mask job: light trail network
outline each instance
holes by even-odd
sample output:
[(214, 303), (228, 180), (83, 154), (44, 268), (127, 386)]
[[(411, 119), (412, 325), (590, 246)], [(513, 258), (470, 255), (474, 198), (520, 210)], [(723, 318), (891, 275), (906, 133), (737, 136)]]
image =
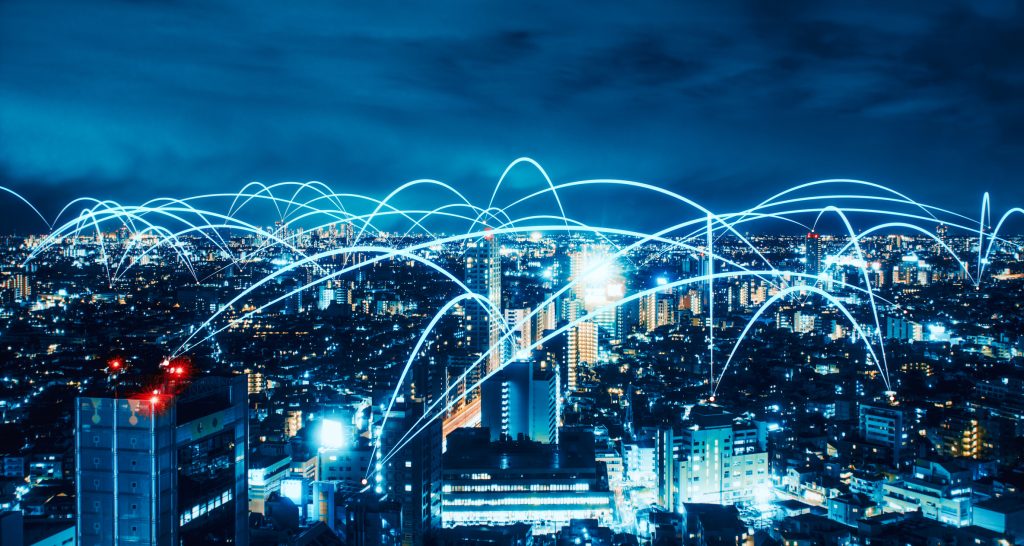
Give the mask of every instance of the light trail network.
[[(459, 307), (477, 305), (503, 326), (498, 342), (474, 360), (387, 453), (376, 454), (379, 464), (387, 461), (412, 439), (516, 357), (504, 358), (516, 332), (573, 289), (601, 263), (554, 288), (548, 296), (514, 324), (506, 324), (500, 308), (430, 256), (430, 249), (463, 245), (483, 237), (516, 238), (536, 233), (585, 238), (605, 244), (609, 262), (630, 260), (644, 245), (658, 248), (658, 256), (674, 251), (705, 261), (705, 271), (627, 294), (617, 300), (565, 323), (520, 349), (531, 350), (603, 313), (664, 290), (699, 288), (708, 298), (707, 343), (708, 395), (715, 396), (738, 350), (759, 319), (777, 303), (806, 296), (841, 313), (868, 361), (876, 369), (888, 392), (892, 390), (879, 306), (897, 306), (875, 291), (863, 242), (874, 236), (906, 232), (931, 238), (940, 252), (954, 261), (969, 286), (980, 288), (994, 252), (1021, 250), (1003, 234), (1015, 215), (1024, 215), (1022, 207), (1008, 208), (993, 225), (992, 200), (984, 193), (978, 218), (919, 202), (881, 184), (851, 179), (827, 179), (796, 185), (740, 211), (714, 211), (674, 191), (646, 183), (611, 178), (555, 182), (537, 161), (521, 157), (505, 167), (484, 207), (477, 205), (457, 188), (439, 180), (423, 179), (403, 183), (382, 198), (335, 191), (323, 182), (248, 183), (238, 193), (212, 193), (181, 198), (158, 198), (136, 205), (91, 198), (74, 199), (49, 220), (35, 205), (12, 189), (0, 187), (0, 195), (13, 207), (26, 207), (45, 224), (46, 236), (28, 253), (28, 264), (59, 244), (89, 239), (97, 242), (108, 284), (127, 278), (133, 268), (147, 258), (167, 251), (181, 262), (197, 283), (204, 280), (190, 245), (198, 237), (234, 265), (243, 269), (248, 261), (285, 252), (289, 258), (275, 271), (246, 286), (167, 352), (171, 358), (186, 354), (231, 327), (302, 291), (394, 259), (421, 265), (455, 288), (456, 295), (434, 312), (407, 357), (383, 413), (385, 422), (440, 320)], [(747, 233), (779, 225), (808, 232), (829, 221), (838, 221), (840, 245), (830, 256), (848, 258), (857, 268), (858, 282), (823, 282), (824, 278), (778, 267)], [(569, 214), (577, 202), (564, 197), (585, 193), (587, 200), (601, 199), (610, 191), (628, 191), (658, 202), (670, 222), (653, 232), (628, 225), (593, 225)], [(732, 341), (715, 334), (715, 283), (747, 278), (761, 280), (773, 289)], [(299, 245), (299, 227), (312, 231), (341, 223), (353, 226), (353, 237), (338, 247), (309, 252)], [(285, 293), (238, 314), (237, 309), (262, 287), (300, 271), (313, 272)], [(540, 175), (541, 187), (501, 204), (500, 197), (517, 189), (509, 184), (507, 177), (524, 169)], [(970, 257), (962, 256), (933, 230), (938, 223), (971, 240)], [(242, 257), (230, 244), (230, 232), (251, 235), (261, 241), (257, 250)], [(135, 235), (124, 247), (108, 248), (103, 231), (124, 225)], [(735, 261), (719, 247), (732, 239), (753, 256), (751, 265)], [(862, 297), (870, 320), (864, 321), (835, 290)], [(275, 215), (275, 228), (266, 228), (251, 220), (261, 207)], [(504, 357), (500, 367), (478, 373), (494, 350)], [(334, 268), (323, 265), (328, 261), (358, 254), (368, 257)], [(459, 395), (452, 389), (480, 376)], [(411, 200), (415, 207), (400, 205)]]

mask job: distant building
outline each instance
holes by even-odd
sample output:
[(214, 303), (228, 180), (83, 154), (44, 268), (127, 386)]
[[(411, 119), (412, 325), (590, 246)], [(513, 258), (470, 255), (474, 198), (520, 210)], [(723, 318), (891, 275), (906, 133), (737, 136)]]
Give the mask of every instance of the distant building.
[(816, 277), (820, 274), (822, 262), (820, 233), (811, 232), (807, 234), (805, 242), (805, 273), (812, 276)]
[(898, 408), (883, 405), (861, 404), (859, 411), (859, 428), (861, 438), (866, 442), (883, 446), (891, 452), (891, 464), (898, 468), (907, 465), (909, 461), (904, 460), (908, 439), (907, 427), (902, 410)]
[(594, 322), (585, 321), (578, 324), (569, 330), (567, 350), (567, 362), (566, 389), (569, 393), (579, 390), (579, 376), (582, 369), (595, 364), (598, 358), (598, 327)]
[[(484, 297), (490, 303), (490, 309), (478, 301), (467, 302), (467, 337), (469, 341), (469, 349), (481, 355), (493, 347), (493, 351), (485, 361), (486, 365), (481, 372), (485, 374), (500, 367), (504, 356), (502, 348), (498, 347), (501, 329), (501, 267), (499, 246), (492, 234), (467, 243), (465, 275), (466, 285), (471, 291)], [(492, 318), (492, 312), (498, 315)]]
[(435, 541), (438, 546), (532, 546), (534, 543), (533, 539), (532, 526), (528, 524), (514, 524), (501, 526), (461, 526), (452, 528), (442, 529), (435, 533)]
[(919, 342), (924, 340), (924, 327), (919, 323), (902, 318), (896, 317), (887, 317), (886, 322), (886, 338), (894, 340)]

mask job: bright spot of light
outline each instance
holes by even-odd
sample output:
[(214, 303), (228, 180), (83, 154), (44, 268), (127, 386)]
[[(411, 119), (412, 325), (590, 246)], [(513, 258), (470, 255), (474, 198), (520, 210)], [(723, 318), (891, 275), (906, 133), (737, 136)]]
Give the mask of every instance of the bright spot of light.
[(321, 448), (332, 449), (341, 448), (344, 444), (343, 427), (341, 422), (333, 419), (323, 419), (320, 426), (319, 443)]
[(542, 237), (542, 236), (541, 232), (537, 231), (535, 231), (530, 234), (530, 240), (535, 243), (541, 241)]
[(664, 277), (659, 277), (655, 280), (658, 286), (663, 286), (667, 284), (668, 284), (668, 280)]
[(286, 479), (281, 482), (281, 490), (280, 488), (281, 495), (293, 501), (297, 505), (302, 505), (302, 491), (303, 487), (302, 480), (296, 479)]

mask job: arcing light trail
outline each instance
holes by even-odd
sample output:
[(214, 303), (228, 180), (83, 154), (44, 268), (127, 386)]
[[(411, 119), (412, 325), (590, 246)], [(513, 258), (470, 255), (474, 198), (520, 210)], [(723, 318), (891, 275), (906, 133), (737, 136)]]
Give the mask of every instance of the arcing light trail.
[[(508, 165), (497, 181), (485, 207), (478, 206), (455, 187), (439, 180), (423, 179), (403, 183), (381, 199), (354, 193), (338, 193), (322, 182), (249, 183), (236, 193), (214, 193), (182, 198), (156, 198), (140, 205), (125, 205), (107, 200), (80, 198), (65, 205), (51, 222), (32, 203), (11, 189), (1, 187), (42, 219), (49, 233), (30, 253), (27, 262), (36, 259), (59, 242), (86, 240), (94, 234), (109, 283), (122, 278), (144, 258), (166, 247), (200, 281), (189, 240), (199, 236), (237, 267), (244, 267), (244, 261), (225, 239), (222, 233), (236, 231), (260, 238), (259, 255), (281, 250), (290, 258), (281, 268), (242, 289), (225, 307), (210, 315), (170, 354), (176, 357), (215, 337), (219, 332), (293, 295), (353, 271), (398, 258), (425, 265), (443, 281), (452, 283), (459, 292), (439, 309), (421, 333), (405, 363), (385, 411), (384, 420), (402, 392), (404, 381), (438, 322), (458, 305), (479, 305), (505, 328), (496, 346), (481, 354), (386, 454), (376, 454), (384, 462), (424, 428), (462, 400), (450, 393), (494, 352), (512, 341), (512, 334), (583, 280), (589, 271), (561, 285), (515, 325), (506, 326), (500, 311), (487, 298), (474, 293), (461, 279), (424, 254), (429, 249), (489, 237), (522, 236), (536, 231), (598, 238), (613, 249), (608, 260), (630, 259), (630, 253), (644, 245), (662, 245), (658, 255), (674, 251), (704, 258), (708, 272), (636, 292), (582, 316), (531, 343), (530, 350), (611, 308), (616, 308), (662, 290), (693, 285), (706, 285), (710, 312), (714, 313), (714, 281), (758, 277), (777, 291), (753, 312), (720, 368), (715, 366), (716, 339), (713, 313), (707, 321), (708, 394), (715, 395), (733, 358), (756, 321), (774, 304), (802, 294), (814, 294), (844, 315), (888, 390), (892, 390), (877, 304), (894, 305), (876, 294), (869, 281), (868, 265), (860, 243), (867, 235), (909, 231), (929, 236), (955, 261), (973, 286), (979, 287), (993, 250), (1013, 243), (1000, 235), (1010, 217), (1024, 212), (1015, 206), (1003, 214), (992, 228), (992, 204), (987, 192), (983, 197), (978, 220), (915, 200), (882, 184), (850, 179), (829, 179), (800, 184), (773, 195), (750, 208), (733, 212), (715, 212), (676, 192), (650, 184), (618, 179), (581, 180), (557, 183), (531, 158), (520, 158)], [(834, 256), (853, 255), (862, 285), (834, 282), (832, 286), (866, 295), (872, 323), (865, 327), (838, 297), (819, 286), (818, 277), (777, 268), (740, 229), (766, 222), (786, 222), (812, 230), (825, 215), (838, 217), (849, 239)], [(585, 192), (599, 200), (606, 189), (627, 190), (676, 204), (670, 225), (651, 233), (620, 226), (593, 226), (568, 214), (575, 202), (562, 200), (564, 192)], [(307, 267), (316, 274), (295, 288), (218, 326), (217, 319), (261, 286)], [(301, 250), (296, 227), (318, 230), (341, 222), (354, 226), (353, 237), (340, 246), (310, 255)], [(515, 169), (534, 169), (543, 179), (543, 188), (496, 206), (504, 182)], [(977, 255), (974, 269), (930, 229), (938, 222), (977, 239)], [(756, 269), (731, 261), (715, 248), (729, 235), (756, 257)], [(103, 229), (124, 224), (135, 235), (116, 257), (104, 242)], [(276, 229), (264, 228), (244, 219), (258, 204), (269, 204), (276, 215)], [(333, 271), (321, 265), (326, 259), (360, 253), (373, 256)], [(412, 191), (438, 193), (439, 202), (426, 207), (418, 196), (414, 208), (398, 206)], [(870, 226), (855, 226), (850, 215), (884, 219)], [(508, 359), (463, 392), (469, 393), (514, 359)], [(788, 287), (782, 280), (803, 280), (807, 283)], [(385, 227), (397, 228), (398, 238), (390, 237)], [(716, 262), (729, 269), (716, 272)], [(72, 218), (75, 207), (83, 208)]]

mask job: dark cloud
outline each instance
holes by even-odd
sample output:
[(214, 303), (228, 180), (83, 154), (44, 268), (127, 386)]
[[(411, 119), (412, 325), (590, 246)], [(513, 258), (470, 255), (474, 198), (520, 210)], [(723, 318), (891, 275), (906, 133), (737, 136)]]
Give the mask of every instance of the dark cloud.
[(557, 180), (615, 176), (666, 185), (720, 209), (744, 206), (796, 182), (833, 177), (869, 178), (941, 205), (963, 208), (986, 189), (1007, 206), (1024, 203), (1019, 177), (1024, 163), (1024, 12), (1019, 2), (893, 2), (879, 8), (815, 2), (731, 2), (686, 4), (674, 1), (485, 4), (472, 2), (344, 3), (161, 2), (10, 0), (0, 6), (0, 184), (60, 202), (84, 194), (125, 200), (235, 189), (250, 181), (323, 180), (337, 189), (384, 192), (406, 180), (421, 177), (443, 178), (483, 198), (508, 161), (525, 154), (540, 160)]

